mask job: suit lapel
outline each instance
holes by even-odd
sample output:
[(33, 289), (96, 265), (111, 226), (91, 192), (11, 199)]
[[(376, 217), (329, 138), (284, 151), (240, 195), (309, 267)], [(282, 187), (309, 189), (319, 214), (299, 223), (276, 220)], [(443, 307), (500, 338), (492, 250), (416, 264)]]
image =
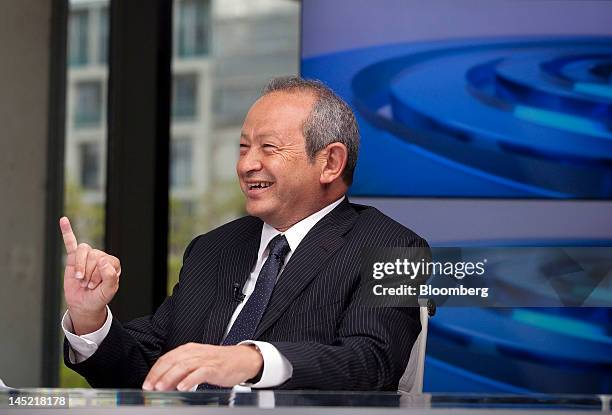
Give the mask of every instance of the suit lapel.
[(269, 303), (255, 334), (254, 338), (256, 339), (275, 322), (299, 295), (318, 274), (321, 268), (327, 261), (344, 243), (343, 235), (350, 229), (357, 217), (357, 214), (346, 199), (331, 212), (317, 223), (308, 233), (301, 242), (282, 272), (276, 285)]
[(234, 245), (222, 252), (217, 273), (216, 296), (203, 337), (203, 343), (212, 344), (220, 344), (232, 314), (238, 304), (233, 298), (234, 284), (238, 283), (241, 289), (245, 284), (256, 261), (260, 240), (262, 224), (260, 220), (252, 229), (245, 230)]

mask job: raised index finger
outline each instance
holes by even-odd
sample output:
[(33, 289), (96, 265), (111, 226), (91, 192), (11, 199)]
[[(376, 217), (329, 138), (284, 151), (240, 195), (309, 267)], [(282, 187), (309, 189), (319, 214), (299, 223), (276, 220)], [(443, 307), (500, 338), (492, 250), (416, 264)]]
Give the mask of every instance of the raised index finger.
[(72, 229), (69, 219), (66, 217), (62, 217), (59, 222), (61, 231), (67, 254), (70, 254), (76, 251), (77, 247), (77, 241)]

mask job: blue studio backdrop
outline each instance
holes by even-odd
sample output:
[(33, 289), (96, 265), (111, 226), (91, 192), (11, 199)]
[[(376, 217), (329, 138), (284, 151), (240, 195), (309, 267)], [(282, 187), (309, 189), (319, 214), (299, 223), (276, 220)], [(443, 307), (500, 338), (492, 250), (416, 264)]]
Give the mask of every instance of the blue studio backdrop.
[[(361, 197), (440, 198), (440, 203), (449, 198), (548, 199), (562, 203), (565, 199), (612, 200), (612, 2), (543, 0), (517, 1), (466, 0), (408, 1), (306, 0), (302, 2), (302, 77), (321, 79), (346, 99), (356, 112), (362, 135), (362, 147), (351, 196)], [(425, 390), (451, 392), (503, 392), (612, 393), (612, 311), (608, 308), (559, 308), (499, 309), (441, 307), (430, 323), (426, 367)], [(539, 241), (537, 225), (524, 239), (496, 240), (496, 245), (612, 246), (612, 242), (592, 239)], [(464, 241), (465, 245), (482, 245), (488, 235)]]

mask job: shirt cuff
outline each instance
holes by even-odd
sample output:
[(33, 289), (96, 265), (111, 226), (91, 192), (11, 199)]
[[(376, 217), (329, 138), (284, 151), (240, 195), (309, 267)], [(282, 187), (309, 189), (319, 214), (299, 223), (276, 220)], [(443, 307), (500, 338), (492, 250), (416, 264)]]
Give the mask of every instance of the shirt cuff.
[(244, 386), (249, 386), (253, 388), (269, 388), (278, 386), (282, 384), (292, 377), (293, 368), (290, 362), (280, 353), (276, 347), (269, 343), (260, 341), (246, 340), (237, 344), (239, 345), (250, 344), (257, 347), (263, 358), (263, 371), (260, 379), (257, 383), (251, 384), (247, 383), (241, 384)]
[(65, 335), (69, 343), (68, 354), (69, 361), (73, 364), (81, 363), (93, 355), (97, 350), (99, 346), (108, 334), (112, 324), (112, 314), (109, 307), (106, 305), (107, 316), (106, 320), (102, 327), (94, 332), (82, 335), (81, 336), (74, 334), (73, 324), (68, 311), (66, 311), (62, 319), (61, 325)]

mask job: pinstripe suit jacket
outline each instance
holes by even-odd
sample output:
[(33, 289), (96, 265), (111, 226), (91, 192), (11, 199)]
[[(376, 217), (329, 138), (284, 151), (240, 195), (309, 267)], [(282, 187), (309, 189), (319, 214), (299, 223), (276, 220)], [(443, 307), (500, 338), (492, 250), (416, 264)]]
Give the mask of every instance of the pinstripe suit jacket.
[[(408, 361), (411, 348), (420, 331), (419, 308), (364, 307), (357, 292), (359, 284), (360, 250), (367, 246), (427, 246), (426, 242), (413, 232), (371, 207), (350, 204), (346, 199), (317, 223), (304, 238), (286, 265), (255, 334), (255, 340), (270, 341), (293, 365), (293, 376), (279, 388), (292, 389), (369, 390), (395, 390)], [(148, 372), (159, 356), (189, 341), (219, 345), (237, 303), (233, 300), (232, 289), (234, 283), (244, 284), (256, 261), (263, 221), (253, 217), (243, 217), (218, 228), (193, 240), (186, 250), (179, 281), (172, 293), (153, 315), (137, 319), (123, 325), (115, 319), (107, 336), (93, 356), (79, 364), (69, 363), (66, 339), (64, 356), (66, 365), (83, 375), (93, 387), (140, 388)]]

